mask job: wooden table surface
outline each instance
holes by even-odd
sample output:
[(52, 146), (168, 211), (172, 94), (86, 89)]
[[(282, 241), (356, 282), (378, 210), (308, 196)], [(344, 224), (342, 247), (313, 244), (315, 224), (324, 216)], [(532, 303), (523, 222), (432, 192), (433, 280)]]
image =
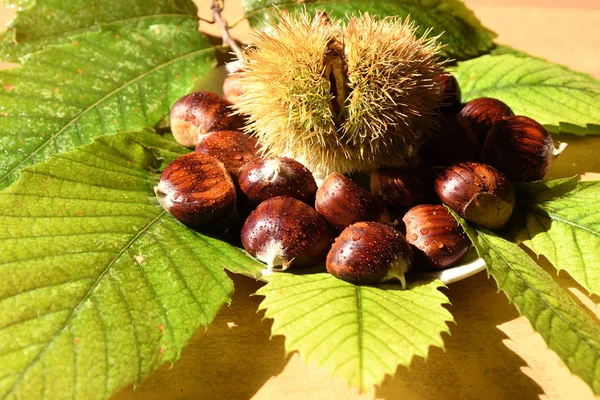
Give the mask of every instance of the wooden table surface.
[[(394, 377), (387, 377), (382, 386), (362, 395), (338, 378), (330, 378), (328, 371), (304, 362), (296, 353), (285, 357), (283, 337), (269, 339), (271, 323), (255, 312), (261, 297), (250, 297), (262, 284), (244, 277), (232, 276), (236, 290), (231, 306), (224, 307), (208, 329), (198, 333), (175, 366), (164, 366), (150, 376), (135, 391), (128, 387), (113, 397), (118, 400), (147, 399), (329, 399), (483, 399), (594, 399), (592, 392), (579, 378), (572, 375), (558, 357), (548, 349), (540, 336), (534, 332), (525, 318), (519, 317), (504, 295), (497, 292), (495, 283), (482, 273), (450, 286), (445, 291), (452, 304), (450, 308), (457, 323), (450, 326), (451, 334), (444, 337), (446, 350), (432, 349), (427, 362), (415, 358), (409, 370), (401, 366)], [(600, 78), (600, 0), (465, 0), (467, 6), (471, 8), (486, 26), (498, 33), (498, 41)], [(570, 144), (548, 175), (555, 178), (582, 174), (583, 179), (600, 179), (600, 138), (578, 138), (566, 135), (559, 138)], [(582, 288), (562, 272), (557, 279), (581, 302), (600, 318), (600, 298), (587, 299)], [(227, 0), (225, 16), (231, 23), (241, 17), (241, 0)], [(241, 39), (248, 38), (249, 28), (243, 22), (234, 29), (233, 35)], [(202, 16), (210, 19), (209, 0), (196, 0)], [(12, 9), (1, 9), (0, 23), (12, 18)], [(218, 35), (216, 27), (204, 23), (200, 29)], [(551, 274), (556, 275), (552, 268), (545, 266)]]

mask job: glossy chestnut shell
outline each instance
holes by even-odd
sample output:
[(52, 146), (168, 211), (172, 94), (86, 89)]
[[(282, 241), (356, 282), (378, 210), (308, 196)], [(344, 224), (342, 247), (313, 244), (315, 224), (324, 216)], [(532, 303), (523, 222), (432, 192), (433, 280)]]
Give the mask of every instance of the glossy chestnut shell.
[(198, 143), (199, 135), (203, 135), (214, 131), (229, 130), (240, 130), (244, 125), (244, 119), (238, 115), (232, 115), (231, 103), (218, 95), (210, 92), (201, 91), (192, 93), (183, 97), (176, 102), (171, 109), (170, 116), (171, 131), (176, 140), (185, 147), (194, 148)]
[(435, 191), (442, 202), (462, 217), (469, 221), (489, 229), (499, 229), (507, 223), (513, 211), (515, 203), (515, 193), (512, 185), (505, 175), (493, 167), (485, 164), (474, 162), (467, 162), (454, 165), (442, 171), (435, 182)]
[(217, 131), (201, 136), (195, 150), (197, 152), (209, 154), (220, 160), (234, 179), (238, 176), (241, 168), (249, 162), (258, 157), (259, 147), (256, 138), (240, 131), (232, 131), (227, 130), (223, 131)]
[(433, 199), (435, 195), (433, 188), (433, 178), (429, 171), (415, 168), (396, 168), (388, 167), (378, 169), (373, 171), (370, 176), (370, 184), (371, 192), (379, 197), (391, 211), (398, 213), (403, 213), (412, 207), (416, 205), (425, 203)]
[(270, 157), (265, 159), (257, 158), (249, 162), (241, 169), (238, 180), (240, 192), (240, 201), (246, 202), (245, 207), (252, 209), (262, 202), (270, 198), (280, 196), (290, 196), (310, 205), (314, 204), (317, 187), (315, 180), (311, 172), (298, 161), (285, 157)]
[(532, 119), (524, 116), (513, 116), (498, 122), (489, 132), (482, 151), (482, 160), (502, 171), (512, 182), (533, 181), (543, 179), (556, 157), (561, 151), (555, 149), (551, 136), (543, 126)]
[(316, 194), (315, 208), (336, 230), (341, 231), (348, 226), (354, 223), (362, 221), (372, 221), (384, 223), (390, 223), (390, 217), (389, 212), (383, 202), (370, 192), (361, 187), (349, 178), (341, 174), (334, 172), (329, 175), (318, 190)]
[(326, 267), (329, 273), (338, 278), (354, 284), (373, 284), (389, 280), (396, 279), (400, 281), (403, 287), (406, 285), (404, 275), (411, 268), (413, 261), (413, 255), (410, 246), (404, 237), (399, 231), (388, 225), (374, 222), (359, 222), (346, 227), (335, 241), (327, 256)]
[(241, 237), (243, 246), (248, 253), (259, 260), (266, 263), (269, 271), (282, 271), (290, 267), (305, 267), (314, 265), (324, 260), (333, 240), (333, 236), (324, 218), (317, 213), (313, 208), (298, 200), (287, 196), (280, 196), (262, 202), (247, 218), (242, 228)]
[(416, 259), (415, 266), (421, 266), (427, 269), (444, 269), (452, 266), (462, 259), (472, 246), (470, 240), (456, 220), (443, 205), (422, 204), (411, 208), (402, 218), (406, 228), (406, 238), (409, 243), (414, 246)]
[(161, 206), (181, 222), (189, 227), (196, 228), (224, 218), (233, 210), (236, 200), (236, 193), (234, 183), (223, 164), (215, 158), (206, 154), (192, 152), (181, 156), (169, 163), (162, 173), (158, 184), (154, 189), (157, 198)]
[(466, 103), (458, 115), (458, 121), (464, 128), (472, 131), (477, 136), (480, 143), (483, 144), (490, 129), (497, 123), (506, 118), (514, 115), (513, 111), (506, 104), (499, 100), (492, 98), (483, 97), (472, 100)]

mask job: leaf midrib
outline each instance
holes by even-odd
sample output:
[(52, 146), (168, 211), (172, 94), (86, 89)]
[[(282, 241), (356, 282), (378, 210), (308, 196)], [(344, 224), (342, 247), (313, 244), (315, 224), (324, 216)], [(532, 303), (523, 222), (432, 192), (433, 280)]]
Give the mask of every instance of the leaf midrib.
[[(153, 15), (148, 15), (139, 17), (135, 17), (107, 22), (103, 22), (92, 25), (86, 27), (69, 30), (45, 36), (37, 37), (33, 39), (21, 41), (20, 43), (25, 43), (27, 44), (62, 36), (68, 37), (73, 36), (90, 31), (101, 31), (103, 26), (104, 27), (119, 25), (125, 25), (131, 22), (138, 21), (142, 21), (148, 19), (162, 18), (187, 19), (196, 19), (198, 17), (187, 14), (157, 14)], [(16, 34), (18, 34), (19, 27), (17, 26), (11, 30)]]
[(123, 254), (125, 254), (138, 239), (143, 234), (149, 230), (151, 226), (166, 214), (166, 210), (163, 210), (136, 234), (115, 256), (107, 266), (100, 274), (98, 278), (90, 288), (86, 294), (73, 309), (73, 311), (67, 320), (59, 330), (53, 336), (40, 351), (37, 355), (27, 366), (23, 371), (19, 373), (19, 378), (14, 382), (10, 391), (6, 394), (5, 398), (10, 394), (14, 394), (17, 387), (27, 373), (40, 359), (50, 346), (69, 325), (78, 312), (80, 308), (90, 297), (93, 291), (94, 291), (111, 268)]
[(118, 87), (72, 118), (66, 125), (56, 132), (25, 158), (15, 165), (6, 173), (0, 177), (0, 182), (6, 180), (17, 171), (20, 167), (37, 154), (51, 142), (52, 142), (68, 128), (89, 112), (93, 110), (99, 105), (105, 101), (129, 86), (158, 71), (182, 60), (196, 56), (203, 53), (213, 52), (217, 48), (209, 47), (192, 52), (176, 58), (166, 63), (159, 65)]

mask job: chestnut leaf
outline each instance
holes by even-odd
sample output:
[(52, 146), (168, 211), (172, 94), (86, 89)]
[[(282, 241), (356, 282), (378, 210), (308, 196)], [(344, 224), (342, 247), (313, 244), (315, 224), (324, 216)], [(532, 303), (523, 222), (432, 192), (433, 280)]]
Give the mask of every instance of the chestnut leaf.
[(0, 190), (15, 181), (21, 168), (46, 160), (52, 155), (88, 143), (95, 137), (114, 133), (118, 130), (138, 130), (156, 125), (169, 111), (174, 102), (192, 89), (196, 78), (205, 74), (216, 65), (215, 50), (204, 36), (197, 31), (198, 21), (186, 17), (179, 20), (157, 16), (136, 21), (128, 25), (111, 26), (77, 36), (67, 44), (53, 46), (25, 57), (21, 65), (12, 69), (0, 71), (0, 94), (2, 101), (0, 112)]
[(64, 0), (60, 1), (44, 0), (37, 0), (33, 2), (20, 2), (16, 17), (10, 24), (7, 30), (0, 35), (0, 58), (5, 61), (19, 62), (19, 59), (25, 55), (41, 50), (50, 45), (69, 43), (73, 37), (87, 31), (96, 31), (103, 26), (115, 27), (134, 24), (146, 18), (160, 15), (164, 22), (170, 20), (177, 24), (186, 19), (197, 20), (197, 8), (191, 0), (130, 0), (126, 1), (118, 0), (96, 0), (92, 2), (84, 0)]
[(576, 178), (515, 184), (518, 202), (518, 210), (510, 226), (513, 237), (533, 251), (537, 256), (545, 256), (557, 270), (565, 270), (584, 288), (591, 294), (600, 295), (600, 208), (598, 204), (600, 197), (600, 181), (577, 182)]
[(160, 162), (157, 151), (143, 146), (126, 134), (97, 138), (93, 143), (53, 156), (50, 160), (24, 169), (17, 183), (0, 192), (0, 397), (31, 399), (105, 399), (126, 385), (139, 383), (145, 376), (163, 363), (176, 361), (197, 330), (208, 325), (223, 304), (230, 301), (234, 285), (222, 267), (252, 275), (262, 267), (241, 250), (221, 240), (214, 234), (199, 234), (182, 225), (159, 207), (152, 188), (158, 182)]
[(600, 394), (600, 324), (583, 309), (561, 286), (515, 243), (510, 242), (487, 230), (477, 230), (471, 227), (461, 218), (454, 214), (463, 227), (473, 243), (479, 255), (486, 262), (488, 274), (494, 278), (498, 285), (499, 290), (503, 291), (519, 312), (527, 318), (535, 331), (541, 335), (550, 349), (556, 352), (570, 370), (585, 381), (591, 388), (595, 394)]
[(351, 385), (364, 392), (381, 383), (387, 374), (393, 375), (399, 365), (409, 366), (414, 356), (427, 357), (430, 346), (443, 347), (442, 332), (450, 332), (446, 322), (453, 321), (453, 317), (443, 305), (449, 303), (448, 298), (437, 289), (444, 285), (438, 280), (409, 282), (408, 290), (402, 290), (399, 285), (383, 284), (376, 286), (357, 286), (338, 279), (327, 273), (296, 275), (289, 273), (269, 275), (267, 285), (258, 290), (257, 294), (265, 297), (258, 309), (265, 310), (265, 318), (273, 319), (272, 335), (284, 335), (286, 352), (298, 351), (306, 361), (313, 361), (328, 368), (334, 376), (342, 377)]
[(498, 99), (509, 105), (516, 115), (524, 115), (534, 119), (552, 133), (570, 133), (582, 135), (591, 134), (600, 134), (600, 81), (586, 74), (571, 70), (566, 67), (520, 53), (513, 52), (508, 49), (500, 49), (497, 55), (488, 55), (460, 63), (453, 72), (461, 86), (463, 102), (482, 97), (490, 97)]
[(445, 46), (442, 50), (443, 54), (452, 58), (460, 60), (469, 59), (489, 52), (493, 47), (492, 40), (496, 37), (495, 33), (484, 27), (471, 10), (460, 0), (398, 0), (376, 1), (350, 0), (310, 0), (306, 1), (288, 0), (242, 0), (246, 15), (251, 25), (256, 27), (273, 22), (270, 13), (274, 5), (280, 10), (306, 10), (313, 13), (317, 10), (323, 10), (333, 17), (343, 19), (359, 13), (368, 13), (378, 17), (397, 16), (404, 18), (408, 16), (418, 25), (417, 35), (423, 35), (429, 27), (433, 28), (429, 36), (441, 35), (440, 40)]

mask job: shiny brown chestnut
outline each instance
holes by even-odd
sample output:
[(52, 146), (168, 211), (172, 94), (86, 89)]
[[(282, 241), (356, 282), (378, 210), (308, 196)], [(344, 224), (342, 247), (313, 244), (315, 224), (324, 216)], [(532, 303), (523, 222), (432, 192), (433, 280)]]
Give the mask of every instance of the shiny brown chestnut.
[(558, 150), (554, 146), (551, 136), (544, 127), (533, 119), (523, 116), (513, 116), (498, 122), (489, 132), (482, 151), (482, 160), (501, 171), (513, 182), (542, 180), (555, 159), (566, 147), (566, 143), (561, 144)]
[(457, 164), (443, 170), (437, 178), (435, 184), (435, 191), (442, 202), (468, 221), (489, 229), (500, 229), (508, 222), (515, 205), (515, 195), (513, 187), (507, 177), (495, 168), (485, 164), (473, 162), (466, 162)]
[(442, 113), (457, 114), (461, 108), (461, 90), (458, 82), (454, 76), (448, 72), (444, 72), (438, 76), (438, 82), (442, 101), (441, 106), (437, 109)]
[(314, 204), (317, 187), (314, 177), (308, 169), (298, 161), (285, 157), (271, 157), (264, 159), (257, 158), (249, 162), (241, 169), (238, 180), (240, 200), (246, 202), (245, 207), (252, 209), (262, 202), (270, 198), (280, 196), (290, 196), (310, 205)]
[(415, 267), (421, 266), (427, 269), (441, 270), (452, 266), (462, 259), (470, 249), (472, 244), (462, 228), (444, 206), (440, 205), (422, 204), (412, 208), (402, 217), (406, 228), (406, 239), (415, 249)]
[(388, 207), (392, 211), (398, 213), (403, 213), (415, 205), (426, 203), (435, 197), (433, 189), (433, 178), (429, 172), (425, 170), (414, 168), (397, 168), (387, 167), (373, 170), (370, 176), (370, 184), (371, 192), (380, 198)]
[(404, 289), (406, 286), (405, 273), (410, 269), (413, 263), (412, 249), (404, 237), (399, 231), (388, 225), (375, 222), (358, 222), (345, 228), (333, 244), (327, 256), (326, 267), (328, 272), (339, 279), (355, 284), (373, 284), (394, 279), (399, 280)]
[(171, 130), (175, 139), (181, 144), (186, 147), (192, 148), (197, 145), (199, 136), (215, 131), (228, 130), (240, 130), (244, 125), (244, 119), (238, 115), (232, 115), (231, 103), (214, 93), (202, 91), (189, 94), (183, 97), (176, 102), (171, 109), (170, 116), (170, 120)]
[(324, 218), (316, 212), (313, 208), (298, 200), (287, 196), (280, 196), (263, 201), (247, 218), (242, 228), (241, 235), (242, 244), (246, 251), (254, 257), (267, 264), (267, 271), (283, 271), (290, 267), (305, 267), (314, 265), (324, 260), (333, 240), (333, 236)]
[(256, 138), (240, 131), (235, 131), (225, 130), (223, 131), (217, 131), (201, 136), (197, 145), (194, 151), (212, 155), (221, 161), (235, 180), (239, 174), (241, 169), (245, 164), (258, 157), (258, 153), (260, 149)]
[(477, 136), (472, 130), (467, 129), (461, 124), (460, 124), (456, 115), (448, 114), (442, 114), (437, 119), (437, 127), (432, 133), (421, 147), (419, 151), (420, 158), (428, 165), (433, 167), (448, 166), (459, 162), (479, 160), (481, 145)]
[(162, 173), (158, 184), (154, 189), (157, 198), (162, 207), (185, 225), (194, 228), (225, 218), (234, 208), (236, 200), (236, 193), (234, 183), (222, 163), (210, 155), (192, 152), (181, 156), (169, 163)]
[(492, 98), (484, 98), (475, 99), (467, 102), (458, 115), (458, 121), (464, 128), (472, 131), (477, 136), (480, 143), (483, 144), (490, 129), (497, 123), (507, 117), (514, 116), (513, 111), (506, 104), (499, 100)]
[(354, 223), (364, 221), (372, 221), (384, 223), (391, 223), (390, 215), (388, 210), (384, 203), (373, 194), (361, 187), (349, 178), (341, 174), (334, 172), (329, 175), (317, 191), (316, 196), (315, 207), (318, 213), (322, 215), (336, 230), (341, 231), (348, 226)]

